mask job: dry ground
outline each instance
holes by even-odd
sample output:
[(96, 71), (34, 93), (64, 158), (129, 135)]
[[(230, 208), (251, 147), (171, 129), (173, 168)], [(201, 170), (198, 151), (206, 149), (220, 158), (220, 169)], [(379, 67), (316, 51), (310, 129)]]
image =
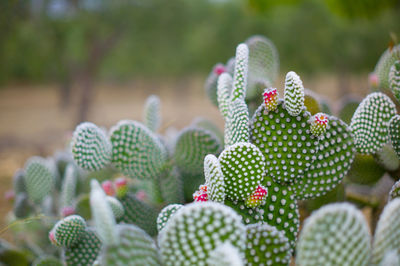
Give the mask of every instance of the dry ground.
[[(49, 156), (56, 150), (63, 147), (66, 143), (67, 137), (74, 128), (77, 107), (76, 98), (67, 110), (60, 110), (57, 87), (52, 85), (42, 86), (31, 86), (15, 85), (0, 89), (0, 231), (5, 225), (5, 215), (11, 208), (12, 204), (4, 200), (3, 193), (12, 187), (12, 176), (16, 169), (22, 167), (26, 159), (33, 155)], [(141, 120), (144, 101), (151, 94), (156, 94), (161, 98), (162, 104), (163, 127), (172, 126), (181, 128), (188, 124), (198, 115), (212, 120), (222, 128), (223, 121), (217, 109), (209, 101), (203, 92), (203, 78), (187, 78), (179, 81), (137, 81), (127, 84), (102, 84), (97, 86), (89, 120), (99, 125), (109, 127), (122, 119), (128, 119)], [(337, 79), (330, 76), (303, 80), (305, 86), (323, 95), (332, 102), (340, 98)], [(350, 93), (365, 95), (367, 86), (366, 76), (359, 78), (351, 78), (349, 83)], [(283, 76), (278, 83), (283, 85)], [(0, 238), (8, 235), (2, 234)]]

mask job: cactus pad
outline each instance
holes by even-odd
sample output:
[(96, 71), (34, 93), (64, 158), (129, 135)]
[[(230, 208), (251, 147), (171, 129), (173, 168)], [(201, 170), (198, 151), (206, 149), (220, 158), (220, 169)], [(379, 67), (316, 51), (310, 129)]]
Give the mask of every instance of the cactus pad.
[(109, 196), (107, 196), (106, 199), (111, 208), (113, 214), (116, 219), (117, 219), (121, 218), (124, 214), (124, 209), (122, 205), (116, 198)]
[(291, 257), (290, 245), (287, 238), (282, 231), (278, 231), (275, 227), (265, 224), (257, 223), (257, 224), (246, 225), (246, 265), (280, 265), (284, 266), (289, 264)]
[(225, 184), (224, 177), (222, 173), (221, 166), (217, 158), (212, 154), (208, 154), (204, 159), (204, 172), (206, 183), (208, 186), (208, 194), (211, 200), (217, 202), (223, 203), (225, 199)]
[(151, 131), (156, 132), (159, 128), (161, 124), (160, 109), (160, 101), (159, 97), (155, 95), (152, 95), (147, 98), (144, 109), (144, 120), (143, 118), (144, 123)]
[(290, 183), (294, 181), (296, 177), (304, 175), (306, 170), (309, 168), (317, 150), (318, 139), (310, 133), (310, 126), (308, 122), (310, 115), (306, 110), (298, 116), (294, 117), (285, 110), (281, 101), (276, 110), (269, 112), (262, 104), (254, 114), (250, 124), (251, 142), (255, 144), (262, 152), (265, 156), (267, 173), (270, 176), (277, 182), (286, 183)]
[(396, 182), (392, 187), (389, 193), (388, 201), (390, 201), (396, 198), (400, 197), (400, 180)]
[(162, 198), (165, 203), (177, 203), (182, 202), (184, 201), (183, 190), (183, 182), (181, 178), (181, 176), (176, 166), (169, 171), (167, 171), (161, 177), (158, 182), (159, 182), (160, 190)]
[(70, 163), (71, 164), (68, 164), (65, 170), (64, 177), (62, 185), (61, 198), (61, 204), (63, 208), (70, 207), (72, 207), (74, 203), (74, 200), (78, 178), (78, 174), (77, 170), (74, 165)]
[(354, 140), (350, 131), (345, 123), (336, 117), (330, 116), (329, 118), (330, 122), (324, 135), (320, 139), (316, 155), (316, 160), (312, 163), (302, 179), (298, 179), (296, 189), (298, 199), (307, 199), (321, 196), (332, 190), (336, 185), (340, 183), (351, 167), (355, 154)]
[(231, 200), (227, 198), (224, 203), (225, 205), (230, 207), (236, 211), (242, 218), (242, 220), (245, 225), (255, 223), (262, 221), (263, 221), (264, 217), (264, 213), (263, 206), (258, 206), (253, 208), (246, 206), (245, 201)]
[(324, 265), (329, 266), (338, 265), (361, 266), (368, 265), (371, 251), (370, 242), (370, 238), (368, 226), (361, 212), (350, 204), (345, 203), (328, 204), (321, 208), (306, 219), (304, 226), (300, 235), (297, 248), (296, 265), (302, 266), (313, 265)]
[(157, 229), (159, 233), (163, 228), (164, 228), (168, 221), (177, 211), (183, 207), (183, 205), (179, 204), (171, 204), (162, 209), (157, 218)]
[(77, 126), (74, 132), (72, 140), (72, 151), (75, 162), (82, 168), (89, 171), (94, 171), (99, 170), (103, 168), (110, 163), (111, 155), (111, 144), (105, 133), (99, 127), (92, 123), (88, 122), (84, 122)]
[(204, 86), (208, 97), (214, 105), (218, 105), (217, 94), (218, 78), (228, 70), (222, 63), (217, 63), (209, 74), (205, 82)]
[(249, 114), (247, 106), (244, 100), (238, 99), (230, 104), (227, 121), (226, 120), (225, 135), (225, 146), (229, 146), (239, 142), (249, 142), (249, 131), (248, 126), (249, 118)]
[(389, 79), (389, 75), (391, 68), (396, 61), (399, 60), (400, 56), (400, 45), (388, 49), (383, 53), (374, 69), (374, 73), (377, 75), (378, 79), (378, 85), (380, 89), (388, 89), (390, 88)]
[(85, 220), (81, 217), (77, 215), (72, 215), (67, 217), (66, 217), (58, 222), (54, 227), (52, 231), (54, 232), (54, 239), (57, 245), (61, 246), (68, 247), (75, 245), (83, 236), (86, 229), (86, 224)]
[(265, 177), (263, 184), (268, 190), (268, 195), (263, 206), (264, 221), (270, 225), (275, 227), (279, 230), (284, 231), (286, 236), (287, 237), (292, 248), (294, 248), (297, 239), (297, 235), (299, 230), (299, 212), (297, 203), (295, 193), (292, 188), (275, 182), (269, 177)]
[(218, 203), (207, 202), (205, 203), (194, 203), (187, 205), (174, 215), (163, 230), (163, 234), (160, 235), (159, 243), (163, 260), (166, 265), (181, 265), (185, 264), (196, 265), (205, 265), (210, 253), (217, 247), (227, 241), (237, 248), (241, 251), (245, 244), (245, 227), (241, 222), (241, 217), (228, 207)]
[(390, 88), (397, 99), (400, 101), (400, 60), (399, 60), (395, 62), (391, 68), (389, 74), (389, 82)]
[(88, 228), (83, 234), (81, 238), (74, 246), (68, 247), (64, 250), (64, 260), (68, 266), (83, 266), (92, 265), (96, 259), (100, 251), (101, 247), (101, 243), (99, 239), (95, 233), (93, 229)]
[(396, 113), (396, 107), (389, 97), (382, 93), (371, 93), (361, 103), (354, 113), (350, 126), (354, 136), (357, 151), (363, 154), (374, 154), (383, 147), (383, 145), (387, 143), (389, 139), (388, 134), (388, 129), (389, 121)]
[(233, 90), (231, 94), (231, 102), (233, 102), (237, 99), (245, 100), (246, 94), (247, 81), (248, 69), (248, 62), (249, 50), (246, 44), (241, 44), (237, 45), (235, 60), (235, 65), (233, 79)]
[(105, 245), (102, 250), (99, 261), (101, 265), (114, 265), (118, 266), (133, 265), (141, 265), (156, 266), (160, 265), (159, 256), (154, 241), (141, 229), (133, 225), (123, 224), (117, 226), (117, 232), (120, 240), (120, 244), (111, 246)]
[(300, 78), (295, 72), (291, 71), (287, 73), (285, 81), (284, 97), (286, 109), (291, 116), (298, 116), (303, 110), (305, 106), (304, 105), (304, 88), (302, 82)]
[(54, 186), (55, 172), (51, 166), (50, 162), (43, 158), (39, 157), (32, 157), (26, 162), (25, 167), (25, 173), (24, 180), (26, 187), (26, 189), (29, 199), (36, 203), (39, 203), (50, 193)]
[(135, 121), (123, 120), (111, 129), (111, 140), (113, 147), (112, 158), (112, 162), (117, 169), (127, 176), (133, 178), (151, 178), (159, 175), (162, 171), (166, 162), (167, 156), (166, 149), (156, 135), (143, 125)]
[(239, 250), (228, 242), (222, 244), (217, 247), (212, 251), (211, 251), (207, 260), (207, 265), (210, 266), (244, 266), (242, 255)]
[(189, 127), (181, 131), (177, 139), (174, 154), (175, 161), (180, 170), (186, 173), (197, 174), (201, 174), (203, 170), (202, 164), (203, 166), (204, 157), (208, 154), (218, 154), (221, 150), (222, 145), (217, 137), (210, 131), (201, 128)]
[(400, 214), (400, 198), (395, 198), (386, 205), (380, 217), (376, 227), (373, 245), (372, 262), (376, 265), (380, 264), (386, 252), (393, 250), (396, 250), (398, 254), (400, 251), (400, 222), (399, 218)]
[(230, 96), (232, 85), (232, 78), (228, 73), (224, 73), (219, 77), (218, 82), (217, 96), (218, 102), (218, 107), (221, 113), (225, 119), (228, 117), (228, 114), (230, 102)]
[(265, 159), (261, 152), (257, 147), (250, 143), (237, 143), (225, 149), (219, 156), (219, 160), (225, 183), (225, 192), (227, 196), (233, 200), (244, 200), (253, 193), (262, 182), (265, 168)]
[(392, 145), (398, 157), (400, 158), (400, 115), (396, 115), (392, 117), (389, 123), (389, 134), (391, 142)]

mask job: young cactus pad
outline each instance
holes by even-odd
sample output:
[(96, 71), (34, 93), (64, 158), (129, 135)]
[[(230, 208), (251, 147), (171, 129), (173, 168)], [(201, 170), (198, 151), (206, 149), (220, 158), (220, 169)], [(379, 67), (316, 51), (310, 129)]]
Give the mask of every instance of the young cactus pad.
[(236, 50), (235, 65), (233, 79), (233, 90), (231, 96), (231, 102), (233, 102), (237, 99), (245, 100), (246, 94), (247, 81), (248, 67), (248, 61), (249, 51), (247, 45), (242, 43), (238, 45)]
[(210, 266), (244, 266), (242, 255), (240, 252), (240, 250), (228, 242), (225, 243), (221, 245), (220, 245), (211, 252), (207, 260), (207, 265)]
[(400, 101), (400, 60), (399, 60), (395, 62), (391, 68), (389, 74), (389, 80), (390, 88), (397, 99)]
[(305, 176), (302, 178), (297, 180), (296, 191), (298, 199), (305, 199), (318, 197), (323, 195), (335, 188), (342, 180), (349, 170), (354, 159), (355, 153), (354, 141), (349, 128), (343, 121), (333, 116), (329, 116), (329, 124), (325, 132), (320, 139), (319, 142), (315, 160), (306, 171)]
[(265, 169), (265, 158), (259, 149), (251, 143), (237, 143), (227, 148), (220, 154), (219, 159), (222, 172), (224, 176), (226, 196), (233, 200), (246, 200), (248, 196), (250, 196), (262, 182)]
[(398, 255), (400, 251), (400, 198), (395, 198), (386, 205), (380, 217), (376, 228), (373, 245), (372, 257), (372, 261), (376, 266), (380, 264), (386, 252), (393, 250), (397, 250)]
[(70, 247), (65, 248), (64, 253), (63, 251), (64, 256), (64, 260), (67, 266), (83, 266), (92, 265), (98, 256), (102, 245), (94, 230), (89, 227), (83, 234), (80, 240), (74, 245)]
[(302, 82), (300, 78), (295, 72), (292, 71), (287, 73), (285, 81), (284, 97), (286, 109), (291, 116), (297, 116), (301, 113), (304, 108), (304, 88)]
[(388, 130), (389, 121), (396, 113), (396, 107), (390, 98), (383, 93), (377, 92), (368, 95), (361, 103), (354, 114), (350, 126), (355, 140), (355, 144), (357, 151), (363, 154), (374, 154), (383, 147), (383, 145), (387, 143), (389, 139)]
[(144, 118), (143, 120), (145, 124), (151, 131), (156, 132), (159, 128), (161, 124), (160, 105), (160, 101), (159, 97), (155, 95), (152, 95), (147, 98), (145, 105), (144, 112)]
[(374, 69), (374, 73), (377, 75), (378, 79), (378, 85), (380, 89), (388, 89), (390, 88), (389, 79), (389, 75), (391, 68), (396, 61), (397, 60), (399, 60), (400, 56), (400, 45), (397, 45), (392, 48), (389, 48), (383, 53)]
[(157, 218), (157, 228), (158, 232), (162, 232), (161, 231), (166, 225), (168, 221), (177, 211), (183, 207), (183, 205), (179, 204), (172, 204), (163, 208), (159, 214)]
[(50, 193), (54, 186), (55, 176), (55, 170), (52, 166), (50, 161), (40, 157), (32, 157), (26, 162), (25, 166), (25, 170), (24, 181), (29, 199), (36, 203), (39, 203)]
[(185, 173), (196, 174), (202, 174), (203, 170), (203, 165), (204, 157), (208, 154), (219, 154), (222, 148), (222, 144), (215, 134), (208, 130), (202, 128), (194, 127), (189, 127), (181, 131), (181, 132), (177, 138), (174, 151), (174, 156), (175, 162), (181, 171)]
[(77, 126), (74, 132), (72, 140), (72, 151), (75, 162), (82, 168), (89, 171), (94, 171), (99, 170), (103, 168), (110, 163), (111, 157), (111, 144), (109, 140), (104, 131), (94, 124), (89, 122), (84, 122)]
[(73, 215), (65, 218), (61, 220), (56, 224), (52, 230), (54, 233), (54, 239), (57, 245), (61, 246), (68, 247), (75, 245), (83, 236), (86, 229), (86, 224), (85, 220), (81, 217), (77, 215)]
[(210, 154), (204, 158), (204, 172), (206, 183), (208, 186), (208, 194), (211, 201), (223, 203), (225, 199), (225, 183), (220, 164), (217, 158), (214, 155)]
[(158, 176), (164, 169), (167, 158), (167, 153), (164, 146), (155, 134), (139, 122), (127, 120), (121, 121), (110, 130), (111, 142), (113, 147), (112, 154), (112, 162), (115, 167), (125, 175), (132, 178), (150, 178)]
[(255, 265), (280, 265), (284, 266), (289, 264), (291, 257), (291, 252), (289, 243), (287, 238), (282, 231), (277, 230), (276, 228), (267, 224), (257, 223), (257, 224), (246, 225), (246, 265), (250, 266)]
[(267, 174), (271, 176), (276, 182), (285, 183), (290, 183), (294, 181), (296, 177), (304, 175), (306, 170), (309, 168), (317, 150), (318, 141), (317, 137), (313, 136), (310, 131), (310, 125), (308, 122), (311, 116), (307, 111), (304, 111), (297, 116), (290, 115), (281, 101), (275, 111), (268, 111), (263, 103), (254, 114), (250, 122), (250, 140), (258, 147), (265, 157), (266, 163)]
[(238, 249), (242, 252), (245, 245), (245, 227), (241, 221), (241, 217), (228, 207), (218, 203), (207, 202), (203, 203), (193, 203), (185, 206), (175, 214), (167, 224), (160, 236), (159, 243), (163, 260), (166, 265), (205, 265), (210, 254), (214, 249), (225, 242), (228, 242)]
[(371, 248), (370, 243), (371, 238), (369, 232), (368, 226), (361, 212), (352, 205), (347, 203), (336, 203), (324, 206), (307, 218), (302, 229), (297, 247), (296, 265), (300, 266), (317, 265), (334, 266), (338, 265), (359, 266), (363, 266), (368, 265), (370, 257)]
[(133, 225), (125, 224), (117, 225), (117, 232), (118, 236), (121, 241), (118, 245), (104, 245), (100, 255), (99, 264), (105, 266), (110, 265), (123, 266), (130, 265), (157, 266), (161, 265), (159, 259), (158, 250), (157, 252), (156, 246), (152, 238), (146, 234), (143, 230)]
[(230, 104), (225, 129), (225, 146), (229, 146), (239, 142), (249, 142), (249, 131), (248, 127), (249, 115), (247, 106), (244, 100), (240, 99), (234, 100), (234, 102)]
[(389, 123), (389, 132), (391, 143), (398, 157), (400, 158), (400, 115), (396, 115), (392, 117)]

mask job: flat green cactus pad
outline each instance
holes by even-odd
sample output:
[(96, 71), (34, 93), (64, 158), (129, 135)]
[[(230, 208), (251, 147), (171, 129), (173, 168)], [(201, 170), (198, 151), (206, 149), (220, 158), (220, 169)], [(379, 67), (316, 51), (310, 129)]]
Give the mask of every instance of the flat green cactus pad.
[(340, 265), (359, 266), (366, 266), (369, 262), (371, 249), (369, 229), (367, 224), (361, 212), (349, 203), (336, 203), (327, 205), (315, 212), (306, 220), (300, 235), (297, 247), (296, 265), (303, 266), (325, 265), (328, 266)]
[(398, 157), (400, 157), (400, 115), (396, 115), (392, 117), (389, 123), (389, 134), (391, 142), (392, 145)]
[(390, 49), (389, 47), (384, 53), (383, 53), (375, 67), (374, 73), (377, 75), (378, 79), (378, 85), (380, 89), (390, 89), (389, 76), (390, 70), (396, 60), (399, 60), (400, 56), (400, 45), (398, 45)]
[(281, 266), (289, 265), (291, 259), (291, 255), (290, 246), (288, 240), (283, 231), (279, 231), (274, 227), (267, 224), (257, 223), (257, 224), (246, 225), (246, 265), (277, 265), (275, 266), (283, 265)]
[(65, 262), (67, 266), (83, 266), (92, 265), (96, 259), (100, 251), (101, 247), (101, 243), (99, 239), (93, 229), (88, 228), (83, 234), (80, 240), (74, 245), (65, 249), (63, 257)]
[(285, 107), (289, 114), (293, 116), (298, 116), (303, 110), (305, 106), (304, 103), (304, 96), (305, 98), (304, 88), (302, 82), (300, 78), (295, 72), (291, 71), (287, 73), (285, 81), (284, 97), (285, 103)]
[(245, 225), (250, 224), (256, 223), (264, 220), (264, 211), (262, 208), (262, 206), (253, 208), (247, 207), (244, 201), (231, 200), (227, 198), (224, 203), (226, 205), (230, 207), (236, 211), (242, 218), (242, 220)]
[(160, 105), (160, 101), (159, 97), (155, 95), (152, 95), (147, 98), (144, 109), (144, 117), (143, 119), (144, 123), (151, 131), (156, 132), (159, 128), (161, 124)]
[(109, 140), (104, 131), (94, 124), (89, 122), (84, 122), (77, 126), (74, 132), (71, 145), (72, 147), (72, 151), (75, 162), (82, 168), (89, 171), (94, 171), (99, 170), (103, 168), (110, 163), (111, 155), (111, 144)]
[(336, 117), (330, 116), (327, 130), (319, 141), (318, 149), (316, 155), (316, 159), (306, 171), (304, 178), (298, 179), (298, 183), (296, 185), (296, 191), (298, 199), (307, 199), (322, 196), (336, 187), (342, 180), (349, 170), (354, 159), (355, 151), (354, 142), (350, 131), (345, 123)]
[(124, 215), (117, 221), (131, 224), (135, 224), (144, 230), (149, 234), (153, 236), (157, 234), (156, 220), (158, 215), (157, 211), (145, 203), (136, 198), (133, 194), (127, 193), (124, 197), (119, 199), (123, 206), (125, 211)]
[(399, 220), (400, 212), (400, 198), (395, 198), (388, 203), (385, 207), (379, 219), (375, 232), (373, 246), (372, 257), (372, 261), (375, 265), (379, 265), (383, 259), (385, 253), (392, 250), (396, 250), (399, 255), (400, 249), (400, 218)]
[(400, 101), (400, 60), (397, 60), (392, 66), (389, 73), (389, 82), (390, 88), (397, 99)]
[(389, 121), (396, 113), (396, 107), (390, 98), (383, 93), (377, 92), (368, 95), (361, 103), (354, 114), (350, 125), (355, 141), (355, 145), (359, 153), (366, 154), (374, 154), (383, 147), (383, 145), (387, 143), (389, 139), (389, 131), (388, 129)]
[(238, 99), (244, 100), (246, 95), (247, 82), (248, 76), (248, 60), (249, 52), (248, 48), (246, 44), (241, 43), (237, 46), (236, 50), (235, 63), (233, 78), (233, 89), (231, 95), (231, 103)]
[(290, 183), (300, 176), (304, 176), (305, 172), (310, 166), (315, 157), (318, 145), (318, 139), (311, 134), (309, 129), (310, 125), (308, 121), (310, 118), (310, 113), (304, 111), (299, 115), (295, 117), (289, 114), (283, 106), (281, 101), (276, 110), (268, 112), (263, 104), (261, 105), (254, 114), (250, 122), (250, 139), (261, 151), (264, 155), (266, 160), (266, 173), (274, 179), (274, 181), (282, 183)]
[(32, 157), (25, 163), (25, 172), (24, 181), (29, 199), (36, 203), (39, 203), (50, 193), (54, 186), (55, 174), (55, 170), (52, 166), (50, 162), (43, 158), (39, 157)]
[(233, 200), (244, 200), (255, 191), (258, 186), (262, 183), (265, 167), (265, 160), (263, 155), (257, 147), (250, 143), (237, 143), (225, 149), (219, 156), (219, 160), (225, 183), (225, 190), (226, 196)]
[(213, 154), (217, 155), (222, 149), (222, 144), (215, 134), (210, 131), (200, 128), (193, 127), (189, 127), (183, 130), (182, 130), (177, 139), (174, 151), (174, 158), (176, 164), (182, 172), (192, 174), (201, 174), (203, 171), (203, 165), (204, 157), (208, 154)]
[(58, 222), (53, 228), (54, 232), (55, 240), (58, 245), (66, 247), (70, 247), (76, 244), (83, 236), (85, 232), (86, 228), (86, 224), (85, 220), (81, 217), (77, 215), (72, 215), (67, 217), (66, 217)]
[(268, 196), (267, 194), (265, 205), (263, 205), (264, 221), (268, 224), (275, 227), (279, 230), (284, 231), (287, 238), (288, 238), (291, 248), (294, 249), (296, 242), (300, 224), (299, 217), (299, 212), (295, 193), (292, 188), (275, 182), (273, 180), (271, 177), (265, 177), (263, 184), (268, 190)]
[(162, 209), (157, 218), (157, 229), (159, 233), (163, 228), (164, 228), (168, 221), (177, 211), (183, 207), (183, 205), (179, 204), (170, 204)]
[(133, 178), (151, 178), (160, 175), (165, 165), (167, 158), (167, 153), (164, 146), (155, 134), (139, 122), (127, 120), (123, 120), (113, 127), (110, 132), (112, 145), (112, 163), (117, 169), (127, 176)]
[(247, 93), (246, 98), (251, 99), (259, 96), (259, 95), (265, 87), (272, 86), (276, 79), (278, 75), (279, 67), (279, 56), (276, 48), (272, 42), (268, 38), (259, 35), (255, 35), (247, 39), (245, 43), (246, 43), (249, 49), (248, 68), (248, 78)]
[(228, 116), (226, 120), (225, 133), (225, 145), (228, 146), (241, 142), (249, 142), (249, 131), (248, 126), (249, 118), (249, 114), (247, 106), (244, 100), (238, 99), (230, 104), (228, 112)]
[(227, 241), (242, 252), (245, 245), (245, 227), (241, 221), (241, 217), (230, 208), (218, 203), (206, 202), (194, 203), (185, 206), (175, 214), (167, 224), (159, 238), (159, 244), (163, 260), (166, 265), (205, 265), (210, 254), (215, 248)]
[(102, 249), (99, 261), (100, 265), (108, 266), (106, 265), (127, 266), (125, 265), (157, 266), (161, 265), (157, 249), (153, 239), (149, 236), (141, 229), (133, 225), (125, 224), (117, 225), (117, 231), (120, 241), (119, 245), (104, 245), (103, 249)]
[(208, 187), (207, 193), (211, 201), (223, 203), (225, 199), (225, 187), (224, 176), (223, 176), (220, 164), (217, 158), (214, 155), (210, 154), (205, 157), (204, 162), (204, 172), (206, 183)]

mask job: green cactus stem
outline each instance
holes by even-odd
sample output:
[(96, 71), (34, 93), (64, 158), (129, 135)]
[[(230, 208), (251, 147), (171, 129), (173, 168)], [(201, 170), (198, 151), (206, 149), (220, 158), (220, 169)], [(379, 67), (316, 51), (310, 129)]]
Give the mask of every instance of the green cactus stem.
[(144, 123), (151, 131), (156, 132), (159, 128), (161, 124), (160, 105), (160, 101), (159, 97), (155, 95), (152, 95), (147, 98), (144, 109), (144, 117), (143, 119)]
[(303, 110), (305, 106), (304, 105), (304, 88), (302, 82), (300, 78), (295, 72), (292, 71), (287, 73), (285, 81), (284, 97), (285, 103), (285, 107), (288, 112), (291, 116), (298, 116)]

